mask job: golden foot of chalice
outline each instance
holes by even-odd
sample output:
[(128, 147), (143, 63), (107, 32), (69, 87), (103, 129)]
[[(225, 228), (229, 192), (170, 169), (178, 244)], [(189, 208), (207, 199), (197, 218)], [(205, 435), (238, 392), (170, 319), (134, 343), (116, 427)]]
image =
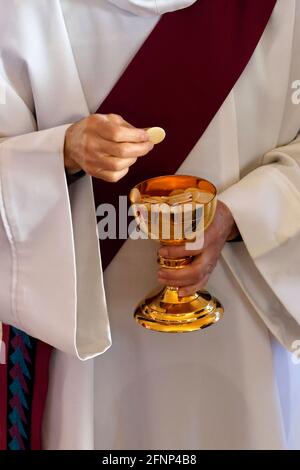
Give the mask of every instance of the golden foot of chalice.
[[(130, 199), (137, 224), (141, 232), (151, 239), (155, 239), (165, 246), (186, 245), (187, 249), (195, 250), (203, 247), (204, 233), (214, 218), (217, 201), (217, 191), (213, 184), (206, 180), (191, 176), (175, 175), (154, 178), (144, 181), (133, 188), (130, 193)], [(205, 290), (197, 291), (192, 295), (180, 297), (178, 288), (172, 287), (164, 287), (152, 293), (137, 306), (134, 315), (136, 321), (145, 328), (156, 331), (172, 333), (190, 332), (205, 328), (219, 321), (223, 314), (224, 310), (220, 302)], [(181, 258), (164, 258), (158, 255), (158, 261), (161, 266), (168, 269), (183, 269), (192, 262), (193, 256), (188, 256)]]

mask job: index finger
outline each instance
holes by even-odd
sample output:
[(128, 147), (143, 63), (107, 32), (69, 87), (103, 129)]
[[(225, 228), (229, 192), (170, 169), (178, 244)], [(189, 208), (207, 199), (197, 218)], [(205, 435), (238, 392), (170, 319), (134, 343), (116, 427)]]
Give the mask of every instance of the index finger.
[(98, 115), (98, 126), (96, 126), (96, 131), (99, 135), (101, 137), (112, 142), (121, 143), (134, 143), (149, 142), (149, 136), (147, 132), (143, 129), (136, 128), (130, 125), (120, 117), (113, 119), (109, 116), (103, 115)]

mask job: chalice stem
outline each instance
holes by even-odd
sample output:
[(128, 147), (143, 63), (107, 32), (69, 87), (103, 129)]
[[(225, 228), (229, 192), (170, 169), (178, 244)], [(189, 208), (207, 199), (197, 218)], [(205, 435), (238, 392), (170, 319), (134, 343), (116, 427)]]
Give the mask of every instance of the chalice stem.
[(189, 256), (177, 258), (170, 258), (162, 257), (162, 256), (158, 254), (158, 262), (160, 266), (168, 269), (182, 269), (186, 266), (190, 264), (192, 262), (193, 258), (192, 256)]
[[(179, 257), (175, 258), (169, 258), (163, 257), (158, 254), (158, 262), (160, 266), (166, 269), (175, 269), (173, 270), (183, 269), (187, 266), (192, 262), (193, 258), (192, 256)], [(191, 301), (195, 295), (182, 297), (179, 296), (179, 287), (169, 286), (164, 287), (164, 294), (163, 296), (165, 301), (174, 304), (179, 304), (183, 302), (186, 303), (187, 298)]]

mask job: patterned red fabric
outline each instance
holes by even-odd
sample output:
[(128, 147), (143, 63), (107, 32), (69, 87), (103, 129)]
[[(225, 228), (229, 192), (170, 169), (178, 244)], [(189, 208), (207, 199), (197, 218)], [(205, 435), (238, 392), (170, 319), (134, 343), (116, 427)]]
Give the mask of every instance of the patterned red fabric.
[(41, 450), (41, 431), (43, 414), (47, 395), (49, 360), (52, 347), (13, 327), (3, 325), (3, 341), (2, 346), (5, 350), (5, 364), (0, 364), (0, 450)]
[[(7, 407), (8, 403), (7, 396), (7, 373), (8, 351), (8, 347), (7, 349), (9, 334), (9, 327), (6, 325), (2, 325), (3, 330), (2, 337), (1, 352), (1, 356), (4, 360), (4, 364), (0, 364), (0, 450), (4, 450), (7, 449)], [(3, 347), (4, 349), (4, 354), (3, 351)]]
[(40, 450), (42, 447), (42, 438), (41, 434), (43, 417), (47, 395), (50, 357), (51, 357), (52, 347), (45, 343), (37, 340), (36, 350), (35, 373), (35, 378), (33, 391), (33, 395), (31, 417), (31, 450)]

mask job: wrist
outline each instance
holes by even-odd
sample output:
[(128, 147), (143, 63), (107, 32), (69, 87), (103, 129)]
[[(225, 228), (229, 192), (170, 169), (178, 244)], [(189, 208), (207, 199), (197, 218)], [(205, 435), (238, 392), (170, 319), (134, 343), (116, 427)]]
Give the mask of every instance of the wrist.
[(241, 240), (241, 236), (238, 228), (235, 222), (226, 240), (228, 242), (234, 241), (236, 240), (240, 241)]
[(64, 164), (66, 172), (71, 175), (76, 173), (82, 170), (82, 169), (77, 163), (71, 156), (72, 152), (71, 151), (69, 142), (70, 136), (72, 132), (72, 126), (67, 129), (67, 130), (65, 134), (64, 149)]
[(233, 240), (239, 236), (240, 236), (240, 233), (232, 214), (229, 208), (223, 202), (219, 201), (218, 202), (222, 211), (223, 216), (224, 220), (224, 231), (225, 241), (229, 241)]

